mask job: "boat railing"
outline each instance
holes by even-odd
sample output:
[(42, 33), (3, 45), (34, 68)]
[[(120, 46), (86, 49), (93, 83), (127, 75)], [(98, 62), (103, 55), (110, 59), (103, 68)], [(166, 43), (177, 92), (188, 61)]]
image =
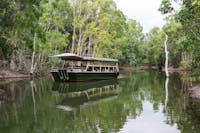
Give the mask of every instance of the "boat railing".
[(87, 65), (86, 70), (87, 71), (100, 72), (118, 72), (118, 67), (116, 66), (109, 66), (95, 65)]
[(111, 66), (95, 65), (88, 65), (86, 66), (70, 66), (61, 68), (57, 67), (52, 68), (51, 71), (66, 70), (69, 72), (117, 72), (119, 71), (118, 66)]
[(70, 66), (72, 67), (63, 68), (63, 70), (65, 70), (73, 72), (81, 72), (85, 71), (85, 67), (81, 66)]
[(76, 67), (72, 66), (74, 67), (55, 67), (51, 68), (51, 71), (66, 70), (69, 71), (74, 71), (78, 72), (85, 71), (85, 67)]

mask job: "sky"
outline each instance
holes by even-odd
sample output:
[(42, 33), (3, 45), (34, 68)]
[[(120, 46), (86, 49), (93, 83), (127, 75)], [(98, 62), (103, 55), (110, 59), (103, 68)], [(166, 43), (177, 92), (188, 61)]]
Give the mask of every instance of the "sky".
[(121, 10), (128, 18), (137, 20), (143, 27), (143, 32), (145, 33), (149, 32), (152, 28), (156, 26), (161, 28), (165, 23), (164, 19), (165, 17), (164, 15), (160, 15), (162, 14), (158, 11), (159, 5), (160, 7), (161, 0), (114, 0), (117, 5), (117, 8)]

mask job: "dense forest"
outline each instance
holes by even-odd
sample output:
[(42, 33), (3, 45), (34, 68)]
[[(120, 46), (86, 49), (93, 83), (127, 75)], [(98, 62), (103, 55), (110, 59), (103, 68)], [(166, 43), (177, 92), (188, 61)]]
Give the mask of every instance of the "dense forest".
[(0, 9), (0, 67), (9, 68), (10, 70), (28, 72), (32, 73), (45, 71), (52, 63), (48, 56), (65, 52), (69, 52), (84, 56), (89, 56), (109, 58), (115, 58), (119, 59), (121, 65), (128, 66), (137, 66), (141, 65), (158, 66), (164, 66), (165, 55), (164, 50), (165, 33), (169, 36), (168, 42), (169, 58), (169, 65), (175, 67), (186, 67), (199, 72), (200, 60), (200, 25), (199, 21), (200, 15), (200, 0), (180, 0), (179, 3), (181, 7), (179, 11), (175, 11), (173, 8), (170, 0), (162, 0), (159, 10), (162, 14), (167, 14), (166, 23), (162, 29), (155, 27), (148, 33), (143, 33), (143, 27), (135, 20), (127, 18), (117, 7), (115, 2), (112, 0), (11, 0), (1, 0)]

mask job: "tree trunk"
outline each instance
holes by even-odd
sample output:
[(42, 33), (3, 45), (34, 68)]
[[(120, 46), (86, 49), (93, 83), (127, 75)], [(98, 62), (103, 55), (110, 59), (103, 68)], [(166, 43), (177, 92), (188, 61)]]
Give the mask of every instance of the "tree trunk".
[(91, 34), (89, 37), (88, 48), (89, 56), (93, 56), (93, 46), (94, 48), (93, 43), (93, 36)]
[(168, 64), (168, 54), (169, 54), (167, 46), (168, 36), (166, 33), (165, 36), (166, 38), (164, 43), (165, 47), (165, 53), (166, 57), (165, 62), (165, 71), (166, 75), (165, 88), (166, 93), (165, 91), (166, 94), (165, 97), (165, 110), (167, 114), (167, 110), (168, 98), (168, 85), (169, 79)]
[(166, 33), (165, 36), (166, 38), (164, 43), (165, 47), (165, 55), (166, 55), (165, 59), (166, 57), (165, 62), (165, 69), (166, 77), (169, 77), (168, 66), (168, 56), (169, 54), (167, 46), (168, 36)]
[(71, 53), (75, 53), (74, 52), (75, 38), (76, 31), (75, 20), (75, 7), (73, 7), (73, 31), (72, 40)]
[(82, 44), (81, 40), (82, 42), (82, 29), (80, 27), (79, 32), (79, 37), (78, 41), (77, 54), (80, 55), (81, 55), (82, 51), (81, 42)]
[(17, 66), (16, 65), (16, 56), (17, 42), (17, 37), (18, 39), (17, 35), (17, 31), (13, 31), (12, 33), (11, 31), (11, 39), (10, 37), (11, 42), (9, 43), (11, 43), (13, 47), (11, 56), (10, 65), (10, 70), (14, 71), (15, 70)]
[(15, 49), (13, 49), (12, 52), (10, 64), (10, 70), (14, 71), (16, 69), (15, 56), (16, 58), (15, 53)]
[(36, 68), (35, 63), (35, 50), (36, 36), (38, 34), (34, 33), (33, 47), (32, 59), (31, 64), (30, 74), (33, 75), (35, 70), (35, 66)]

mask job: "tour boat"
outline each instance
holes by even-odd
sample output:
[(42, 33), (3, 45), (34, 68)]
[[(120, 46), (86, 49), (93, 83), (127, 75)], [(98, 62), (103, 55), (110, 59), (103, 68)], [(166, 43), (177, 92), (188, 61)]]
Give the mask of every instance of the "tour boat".
[(60, 59), (65, 61), (65, 63), (63, 63), (62, 67), (53, 67), (51, 71), (51, 73), (55, 81), (60, 81), (64, 82), (73, 81), (80, 81), (99, 80), (110, 79), (117, 78), (119, 74), (118, 60), (117, 59), (99, 58), (91, 57), (81, 56), (71, 53), (63, 53), (61, 54), (60, 54), (52, 56), (50, 57), (56, 58), (60, 58)]

